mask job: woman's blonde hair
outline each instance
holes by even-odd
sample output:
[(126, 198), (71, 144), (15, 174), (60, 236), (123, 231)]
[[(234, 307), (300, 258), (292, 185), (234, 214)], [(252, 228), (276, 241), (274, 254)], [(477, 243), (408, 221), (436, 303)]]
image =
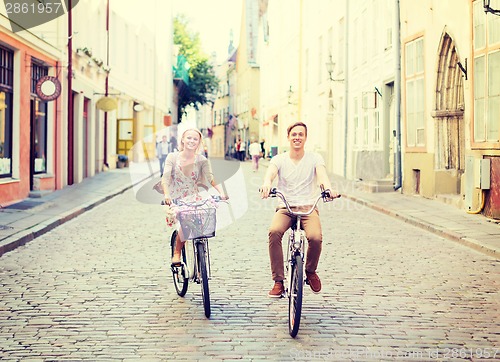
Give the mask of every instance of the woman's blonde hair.
[(190, 131), (194, 131), (195, 132), (199, 135), (200, 139), (198, 147), (196, 150), (196, 153), (198, 153), (201, 151), (201, 147), (203, 144), (203, 138), (202, 134), (198, 129), (194, 128), (188, 128), (183, 132), (179, 143), (179, 148), (178, 146), (179, 151), (183, 151), (184, 147), (184, 143), (183, 142), (185, 134)]

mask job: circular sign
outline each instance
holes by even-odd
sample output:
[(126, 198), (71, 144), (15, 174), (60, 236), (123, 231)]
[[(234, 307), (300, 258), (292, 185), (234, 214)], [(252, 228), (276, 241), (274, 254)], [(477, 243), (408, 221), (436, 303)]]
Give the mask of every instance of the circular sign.
[(54, 100), (60, 96), (61, 92), (61, 85), (59, 81), (56, 77), (50, 76), (43, 76), (37, 81), (36, 86), (36, 92), (39, 97), (44, 101), (50, 101)]

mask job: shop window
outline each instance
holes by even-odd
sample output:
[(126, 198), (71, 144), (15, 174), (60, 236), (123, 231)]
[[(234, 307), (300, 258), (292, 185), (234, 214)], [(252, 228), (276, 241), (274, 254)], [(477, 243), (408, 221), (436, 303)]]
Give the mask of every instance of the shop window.
[(13, 62), (14, 54), (11, 50), (1, 47), (0, 48), (0, 177), (12, 177), (12, 146), (13, 118), (12, 114), (13, 102)]
[(33, 169), (35, 174), (46, 173), (47, 169), (47, 102), (40, 100), (36, 94), (36, 84), (41, 77), (48, 75), (48, 67), (45, 66), (34, 61), (32, 64), (31, 73), (31, 88), (32, 98), (31, 102), (32, 106), (31, 110), (32, 130), (31, 128), (32, 144)]

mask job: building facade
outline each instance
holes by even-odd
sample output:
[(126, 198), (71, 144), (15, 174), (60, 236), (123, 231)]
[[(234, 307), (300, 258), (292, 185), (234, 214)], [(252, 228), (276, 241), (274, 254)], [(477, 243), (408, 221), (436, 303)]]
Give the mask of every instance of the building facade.
[(497, 85), (500, 79), (500, 55), (500, 16), (485, 12), (482, 0), (464, 0), (460, 1), (432, 1), (429, 7), (418, 6), (406, 1), (401, 1), (402, 81), (404, 140), (404, 192), (418, 194), (428, 197), (445, 197), (464, 207), (469, 212), (482, 212), (491, 217), (500, 218), (499, 174), (500, 170), (500, 93)]
[[(45, 193), (79, 182), (100, 172), (117, 166), (117, 154), (124, 154), (132, 161), (141, 161), (155, 157), (155, 134), (164, 124), (172, 104), (173, 91), (171, 64), (172, 41), (171, 4), (154, 0), (141, 7), (143, 14), (132, 11), (136, 7), (127, 1), (109, 6), (106, 0), (80, 0), (73, 9), (63, 9), (60, 16), (45, 23), (34, 26), (18, 17), (13, 23), (6, 12), (0, 18), (0, 50), (2, 54), (2, 72), (0, 100), (0, 203), (4, 206), (22, 200), (29, 196), (38, 197)], [(102, 98), (110, 98), (113, 108), (102, 107)], [(129, 153), (133, 146), (139, 143), (138, 152)], [(53, 93), (46, 94), (47, 89)]]

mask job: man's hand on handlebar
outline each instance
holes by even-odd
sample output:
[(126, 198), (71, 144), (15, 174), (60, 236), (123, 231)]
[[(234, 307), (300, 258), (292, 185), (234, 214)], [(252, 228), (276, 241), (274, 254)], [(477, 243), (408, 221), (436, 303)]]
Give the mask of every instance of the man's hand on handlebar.
[(326, 202), (331, 201), (337, 198), (339, 198), (342, 196), (339, 194), (334, 194), (330, 189), (326, 189), (328, 190), (325, 190), (323, 194), (324, 194), (324, 201)]

